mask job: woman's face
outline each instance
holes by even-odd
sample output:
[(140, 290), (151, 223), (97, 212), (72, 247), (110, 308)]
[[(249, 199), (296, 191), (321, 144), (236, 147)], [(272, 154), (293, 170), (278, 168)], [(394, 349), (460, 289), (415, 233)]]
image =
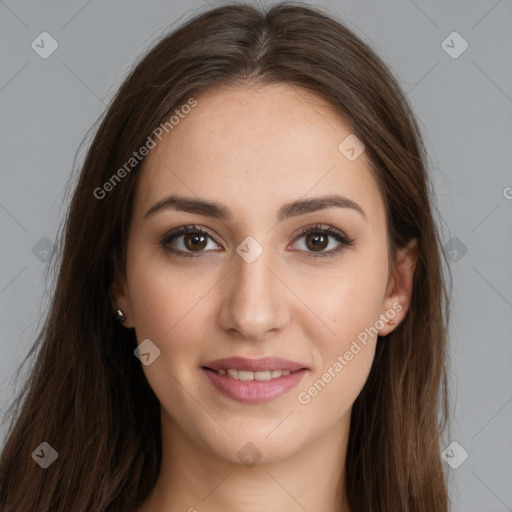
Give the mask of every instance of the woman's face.
[[(372, 364), (377, 338), (375, 333), (386, 334), (393, 329), (385, 322), (392, 317), (396, 326), (407, 310), (407, 294), (390, 280), (384, 203), (364, 151), (354, 160), (361, 148), (353, 138), (343, 142), (352, 131), (321, 99), (303, 89), (282, 85), (210, 91), (196, 97), (197, 105), (148, 153), (137, 188), (127, 250), (126, 280), (118, 277), (114, 290), (115, 305), (125, 311), (128, 327), (135, 327), (138, 343), (149, 340), (144, 347), (149, 363), (142, 368), (161, 405), (163, 426), (177, 439), (185, 439), (213, 456), (236, 462), (283, 460), (330, 434), (348, 432), (351, 407), (365, 383)], [(149, 212), (155, 205), (170, 196), (180, 199)], [(166, 235), (186, 225), (189, 234)], [(244, 358), (238, 360), (214, 362), (227, 358)]]

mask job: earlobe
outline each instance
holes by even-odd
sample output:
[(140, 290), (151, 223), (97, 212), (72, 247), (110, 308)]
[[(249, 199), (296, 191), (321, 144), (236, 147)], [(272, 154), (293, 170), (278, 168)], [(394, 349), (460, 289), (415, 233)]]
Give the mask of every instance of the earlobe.
[[(112, 311), (114, 315), (122, 324), (124, 326), (128, 328), (135, 327), (132, 323), (132, 315), (126, 280), (119, 270), (116, 270), (115, 276), (111, 288), (111, 292)], [(122, 314), (116, 313), (117, 310), (121, 310)]]
[(416, 266), (419, 252), (417, 239), (411, 239), (407, 245), (397, 251), (396, 260), (396, 269), (390, 279), (386, 296), (384, 303), (384, 309), (383, 314), (387, 319), (383, 328), (379, 330), (379, 335), (384, 336), (395, 330), (405, 317), (412, 298), (414, 273)]

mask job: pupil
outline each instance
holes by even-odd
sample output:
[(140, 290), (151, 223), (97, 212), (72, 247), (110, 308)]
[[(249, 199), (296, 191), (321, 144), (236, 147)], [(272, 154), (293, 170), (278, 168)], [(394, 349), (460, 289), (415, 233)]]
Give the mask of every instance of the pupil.
[[(200, 244), (200, 245), (199, 249), (203, 249), (205, 247), (205, 243), (204, 243), (206, 238), (204, 235), (198, 234), (186, 234), (185, 237), (185, 244), (188, 249), (194, 250), (194, 246)], [(197, 242), (197, 239), (202, 239), (201, 242)], [(192, 244), (188, 243), (192, 241)]]

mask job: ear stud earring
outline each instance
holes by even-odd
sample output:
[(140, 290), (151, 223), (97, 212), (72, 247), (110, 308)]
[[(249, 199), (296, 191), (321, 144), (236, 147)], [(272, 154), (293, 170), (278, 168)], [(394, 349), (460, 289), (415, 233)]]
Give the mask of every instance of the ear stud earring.
[(114, 311), (114, 316), (120, 323), (124, 323), (126, 321), (126, 317), (124, 313), (121, 309), (117, 309), (115, 310)]

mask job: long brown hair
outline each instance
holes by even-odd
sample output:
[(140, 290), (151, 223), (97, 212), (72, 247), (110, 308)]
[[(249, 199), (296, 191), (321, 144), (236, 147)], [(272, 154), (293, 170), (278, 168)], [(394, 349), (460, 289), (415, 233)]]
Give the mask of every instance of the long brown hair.
[[(125, 249), (135, 187), (143, 160), (126, 169), (126, 163), (155, 129), (193, 96), (209, 88), (257, 83), (285, 83), (311, 91), (329, 102), (365, 144), (374, 175), (385, 199), (391, 263), (396, 250), (415, 237), (420, 245), (410, 308), (402, 324), (378, 343), (374, 363), (367, 382), (353, 406), (346, 469), (346, 489), (353, 512), (446, 512), (450, 503), (438, 445), (447, 422), (446, 345), (449, 301), (430, 181), (426, 171), (426, 155), (418, 125), (403, 93), (383, 62), (365, 43), (327, 12), (298, 2), (285, 2), (265, 9), (238, 2), (197, 13), (186, 23), (161, 39), (134, 67), (106, 111), (83, 162), (55, 254), (56, 279), (47, 316), (28, 357), (35, 356), (24, 386), (9, 410), (12, 417), (0, 461), (0, 509), (4, 512), (78, 512), (134, 510), (146, 499), (156, 481), (161, 463), (160, 406), (134, 354), (137, 343), (133, 329), (126, 329), (113, 320), (110, 290), (116, 268), (125, 273)], [(46, 470), (34, 462), (32, 453), (45, 441), (57, 451), (58, 459)], [(126, 170), (101, 198), (97, 192), (124, 165)]]

